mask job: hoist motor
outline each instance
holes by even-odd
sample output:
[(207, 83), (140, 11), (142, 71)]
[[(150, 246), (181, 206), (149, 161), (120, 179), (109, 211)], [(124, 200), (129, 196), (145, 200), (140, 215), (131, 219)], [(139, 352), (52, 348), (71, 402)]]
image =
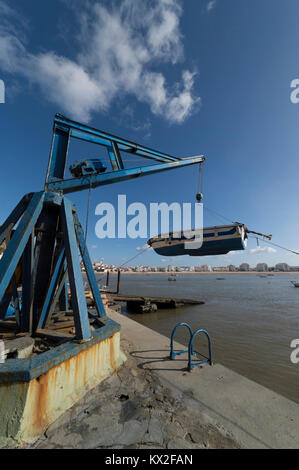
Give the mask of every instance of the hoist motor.
[(69, 169), (71, 173), (74, 177), (78, 177), (95, 174), (99, 174), (105, 172), (107, 168), (100, 159), (80, 159), (80, 160), (76, 160), (72, 165), (70, 165)]

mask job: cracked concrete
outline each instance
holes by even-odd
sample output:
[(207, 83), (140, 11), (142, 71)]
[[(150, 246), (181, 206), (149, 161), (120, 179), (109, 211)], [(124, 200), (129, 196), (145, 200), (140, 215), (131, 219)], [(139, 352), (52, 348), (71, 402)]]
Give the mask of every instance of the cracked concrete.
[(237, 448), (238, 446), (230, 437), (225, 435), (213, 426), (203, 423), (199, 412), (186, 406), (185, 398), (179, 393), (172, 392), (164, 386), (154, 372), (138, 367), (137, 359), (130, 353), (135, 349), (126, 339), (121, 339), (121, 346), (128, 359), (118, 372), (87, 393), (84, 397), (47, 429), (44, 435), (31, 447), (52, 449), (67, 448), (72, 449), (81, 448), (88, 449), (92, 448), (171, 449), (224, 448)]

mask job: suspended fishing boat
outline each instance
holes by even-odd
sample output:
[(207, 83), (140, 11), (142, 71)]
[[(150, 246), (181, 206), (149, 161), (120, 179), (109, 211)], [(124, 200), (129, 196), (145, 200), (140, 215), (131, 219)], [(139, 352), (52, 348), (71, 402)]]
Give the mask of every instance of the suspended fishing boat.
[[(198, 230), (189, 230), (180, 235), (176, 233), (172, 233), (159, 235), (148, 240), (147, 244), (152, 247), (157, 254), (164, 256), (179, 256), (183, 255), (198, 256), (220, 255), (225, 254), (231, 251), (245, 250), (247, 243), (247, 236), (248, 230), (243, 223), (235, 223), (230, 225), (216, 226), (204, 228), (202, 231)], [(202, 242), (200, 247), (201, 240)]]

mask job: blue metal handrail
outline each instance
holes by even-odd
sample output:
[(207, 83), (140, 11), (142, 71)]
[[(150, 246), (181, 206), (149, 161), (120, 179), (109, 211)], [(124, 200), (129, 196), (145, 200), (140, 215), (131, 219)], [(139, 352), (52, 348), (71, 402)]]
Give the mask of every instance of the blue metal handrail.
[(189, 346), (188, 349), (179, 351), (178, 352), (174, 352), (173, 344), (174, 338), (175, 333), (178, 328), (184, 326), (188, 328), (190, 334), (190, 338), (189, 345), (192, 337), (192, 330), (189, 324), (184, 322), (180, 322), (182, 323), (178, 323), (174, 328), (172, 332), (170, 346), (170, 359), (174, 359), (175, 356), (178, 355), (185, 353), (189, 351)]
[[(189, 324), (184, 322), (181, 322), (176, 325), (173, 330), (171, 335), (170, 348), (170, 359), (174, 359), (176, 355), (180, 355), (188, 352), (188, 370), (190, 371), (197, 365), (208, 363), (212, 366), (212, 355), (211, 340), (209, 335), (207, 331), (203, 329), (198, 329), (193, 332)], [(195, 337), (201, 333), (205, 334), (208, 340), (209, 357), (208, 358), (202, 354), (198, 353), (201, 356), (206, 358), (205, 360), (194, 362), (192, 362), (192, 356), (195, 355), (193, 349), (193, 345)], [(174, 341), (174, 337), (176, 330), (181, 327), (185, 327), (189, 330), (190, 336), (189, 344), (188, 345), (188, 349), (174, 352), (174, 347), (173, 345)]]
[[(210, 337), (207, 331), (203, 329), (197, 329), (192, 335), (189, 342), (188, 351), (188, 370), (191, 371), (194, 366), (206, 363), (209, 362), (211, 366), (212, 364), (212, 355), (211, 342)], [(192, 362), (193, 348), (193, 343), (196, 336), (201, 333), (202, 333), (206, 335), (208, 339), (209, 357), (208, 359), (201, 361), (196, 362)]]

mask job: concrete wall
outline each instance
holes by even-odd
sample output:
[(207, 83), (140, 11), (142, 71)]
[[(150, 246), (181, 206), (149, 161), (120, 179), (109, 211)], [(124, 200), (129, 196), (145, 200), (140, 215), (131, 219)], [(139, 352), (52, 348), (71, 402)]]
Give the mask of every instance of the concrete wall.
[(0, 447), (3, 447), (9, 438), (26, 442), (34, 442), (46, 429), (52, 423), (78, 400), (83, 397), (85, 393), (117, 370), (126, 358), (120, 349), (120, 333), (118, 332), (82, 351), (50, 369), (45, 373), (27, 382), (6, 383), (0, 384)]

